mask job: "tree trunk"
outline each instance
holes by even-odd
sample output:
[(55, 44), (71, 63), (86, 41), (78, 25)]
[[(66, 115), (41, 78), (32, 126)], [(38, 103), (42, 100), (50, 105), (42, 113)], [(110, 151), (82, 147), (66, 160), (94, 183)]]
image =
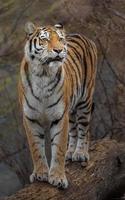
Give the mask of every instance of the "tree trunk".
[(67, 177), (69, 181), (69, 185), (68, 189), (64, 190), (60, 190), (46, 183), (34, 183), (27, 186), (15, 194), (4, 199), (9, 200), (64, 200), (75, 200), (73, 199), (80, 200), (101, 200), (105, 198), (110, 192), (117, 189), (121, 184), (125, 182), (125, 144), (120, 144), (114, 140), (103, 139), (92, 145), (90, 149), (90, 161), (87, 167), (85, 168), (78, 163), (68, 163), (66, 167)]

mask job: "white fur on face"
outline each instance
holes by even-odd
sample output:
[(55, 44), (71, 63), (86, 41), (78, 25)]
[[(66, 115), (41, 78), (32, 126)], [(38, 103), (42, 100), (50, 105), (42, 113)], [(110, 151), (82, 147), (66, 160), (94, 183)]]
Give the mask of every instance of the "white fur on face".
[(41, 30), (41, 32), (39, 34), (40, 39), (45, 39), (50, 40), (50, 36), (49, 32)]

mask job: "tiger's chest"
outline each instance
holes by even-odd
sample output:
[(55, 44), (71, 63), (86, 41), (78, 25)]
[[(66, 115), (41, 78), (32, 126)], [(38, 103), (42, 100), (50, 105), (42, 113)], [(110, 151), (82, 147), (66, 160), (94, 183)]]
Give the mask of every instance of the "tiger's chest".
[[(24, 107), (24, 112), (29, 118), (34, 119), (39, 119), (41, 122), (46, 123), (52, 120), (53, 118), (60, 117), (63, 112), (64, 108), (63, 98), (61, 101), (61, 90), (60, 93), (57, 93), (57, 91), (59, 87), (59, 85), (58, 84), (56, 88), (54, 88), (55, 82), (57, 80), (52, 81), (48, 80), (50, 79), (46, 77), (33, 77), (33, 78), (31, 81), (30, 87), (27, 88), (26, 93), (26, 97), (24, 100), (23, 109)], [(60, 99), (60, 100), (58, 103), (57, 100)]]
[(49, 89), (49, 78), (45, 77), (41, 77), (33, 76), (31, 80), (31, 84), (32, 90), (35, 96), (38, 97), (38, 98), (41, 103), (45, 103), (44, 99), (45, 101), (45, 98), (48, 102), (48, 100), (47, 96), (48, 98), (50, 94)]

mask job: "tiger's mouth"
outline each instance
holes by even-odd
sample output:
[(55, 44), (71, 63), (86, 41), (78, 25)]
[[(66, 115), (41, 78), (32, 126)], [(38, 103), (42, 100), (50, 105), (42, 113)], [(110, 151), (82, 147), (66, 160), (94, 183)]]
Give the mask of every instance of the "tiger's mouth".
[(62, 62), (64, 58), (62, 58), (58, 56), (54, 57), (56, 58), (49, 58), (42, 64), (50, 64), (52, 62), (56, 62), (57, 61)]

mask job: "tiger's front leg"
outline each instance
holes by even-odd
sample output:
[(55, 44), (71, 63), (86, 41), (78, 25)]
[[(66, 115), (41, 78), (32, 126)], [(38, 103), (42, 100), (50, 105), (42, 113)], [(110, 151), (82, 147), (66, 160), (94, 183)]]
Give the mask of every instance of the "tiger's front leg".
[(44, 181), (48, 181), (48, 172), (49, 170), (47, 161), (45, 153), (45, 146), (44, 131), (39, 122), (36, 121), (38, 120), (31, 120), (24, 117), (24, 124), (28, 141), (31, 154), (33, 162), (33, 166), (34, 168), (33, 172), (30, 176), (30, 182), (34, 182), (35, 180)]
[(67, 148), (68, 132), (68, 126), (69, 122), (68, 118), (68, 113), (64, 113), (62, 118), (56, 120), (51, 123), (50, 131), (51, 137), (51, 142), (52, 156), (50, 168), (49, 175), (49, 180), (50, 184), (51, 184), (60, 188), (67, 188), (68, 186), (68, 182), (65, 173), (65, 156)]

